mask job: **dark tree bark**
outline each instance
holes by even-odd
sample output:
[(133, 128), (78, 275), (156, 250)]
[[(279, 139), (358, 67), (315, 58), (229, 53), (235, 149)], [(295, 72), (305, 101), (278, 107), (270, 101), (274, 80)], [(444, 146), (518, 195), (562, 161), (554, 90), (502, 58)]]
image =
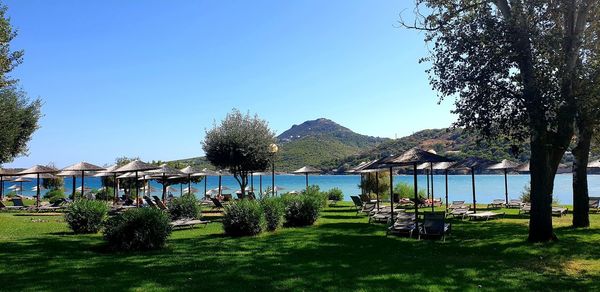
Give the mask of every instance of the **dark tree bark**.
[(572, 151), (574, 156), (573, 173), (573, 219), (572, 223), (574, 228), (588, 227), (590, 226), (589, 215), (589, 198), (587, 176), (587, 167), (589, 159), (589, 153), (591, 145), (591, 141), (593, 134), (589, 122), (582, 118), (578, 117), (576, 125), (577, 127), (577, 141), (575, 146)]

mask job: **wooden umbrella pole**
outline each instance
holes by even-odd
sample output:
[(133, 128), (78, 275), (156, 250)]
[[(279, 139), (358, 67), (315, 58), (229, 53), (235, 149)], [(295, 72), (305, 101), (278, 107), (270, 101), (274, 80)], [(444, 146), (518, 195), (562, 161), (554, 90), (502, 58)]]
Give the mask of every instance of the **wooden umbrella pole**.
[(376, 200), (377, 208), (378, 212), (380, 210), (379, 201), (379, 183), (378, 172), (376, 172)]
[(418, 213), (418, 188), (417, 169), (417, 165), (415, 162), (413, 165), (414, 188), (415, 210), (415, 218), (416, 228), (417, 232), (419, 232)]
[(37, 192), (36, 201), (36, 205), (39, 209), (40, 205), (40, 185), (39, 181), (40, 179), (40, 175), (41, 174), (37, 173), (37, 190), (36, 194)]
[(476, 213), (477, 212), (476, 199), (475, 180), (475, 175), (474, 171), (475, 171), (473, 167), (471, 168), (472, 184), (472, 189), (473, 203), (474, 213)]
[(431, 181), (431, 204), (432, 214), (434, 211), (434, 200), (435, 202), (434, 193), (434, 182), (433, 169), (433, 165), (434, 164), (430, 163)]
[(76, 176), (73, 175), (72, 178), (72, 191), (73, 201), (77, 200), (76, 199)]
[(391, 214), (390, 221), (391, 219), (391, 224), (394, 224), (394, 202), (393, 183), (393, 167), (391, 167), (389, 168), (390, 176), (390, 198), (391, 210)]
[(445, 205), (446, 213), (448, 210), (448, 169), (446, 169), (445, 172), (445, 192)]
[(85, 197), (84, 194), (85, 189), (84, 186), (84, 172), (82, 169), (82, 177), (81, 175), (82, 180), (81, 184), (82, 190), (82, 198)]
[(508, 191), (507, 174), (507, 170), (505, 167), (504, 171), (505, 187), (505, 203), (508, 204)]

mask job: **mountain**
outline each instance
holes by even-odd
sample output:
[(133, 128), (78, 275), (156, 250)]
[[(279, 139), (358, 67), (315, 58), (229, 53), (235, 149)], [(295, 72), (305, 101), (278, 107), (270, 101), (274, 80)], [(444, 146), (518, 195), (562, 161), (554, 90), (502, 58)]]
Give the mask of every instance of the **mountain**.
[(344, 159), (349, 156), (356, 155), (363, 151), (365, 151), (391, 139), (368, 136), (359, 134), (328, 119), (321, 118), (319, 119), (307, 121), (299, 125), (294, 125), (289, 129), (278, 136), (280, 147), (280, 151), (278, 154), (278, 169), (285, 171), (292, 171), (306, 165), (318, 167), (325, 169), (332, 169), (337, 168), (339, 161)]

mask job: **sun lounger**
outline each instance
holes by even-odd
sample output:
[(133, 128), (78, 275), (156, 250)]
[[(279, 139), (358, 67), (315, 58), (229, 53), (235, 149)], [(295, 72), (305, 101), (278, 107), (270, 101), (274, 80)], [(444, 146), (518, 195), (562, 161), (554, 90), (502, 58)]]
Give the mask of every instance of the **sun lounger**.
[(4, 202), (0, 201), (0, 209), (3, 210), (19, 210), (25, 208), (21, 206), (13, 206), (15, 205), (11, 206), (5, 205)]
[(198, 225), (202, 224), (206, 225), (211, 222), (209, 221), (195, 219), (191, 219), (188, 218), (184, 219), (179, 219), (171, 222), (170, 224), (173, 229), (190, 228), (192, 228)]
[[(372, 211), (369, 212), (369, 223), (374, 222), (381, 222), (386, 223), (390, 221), (391, 219), (391, 207), (389, 206), (384, 206), (386, 207), (381, 207), (378, 211), (375, 207)], [(395, 218), (398, 214), (405, 213), (405, 210), (401, 209), (395, 209), (394, 212), (394, 216)]]
[(424, 237), (441, 237), (442, 240), (445, 241), (445, 236), (451, 233), (451, 224), (445, 222), (445, 215), (440, 213), (424, 213), (423, 223), (420, 226), (419, 234), (419, 238)]
[(525, 205), (522, 200), (516, 199), (511, 199), (507, 205), (506, 203), (506, 207), (509, 208), (520, 208)]
[(416, 229), (415, 216), (411, 214), (404, 212), (399, 212), (394, 221), (394, 224), (388, 228), (386, 232), (386, 237), (388, 234), (401, 235), (405, 235), (411, 237)]
[(162, 200), (156, 196), (153, 196), (153, 199), (155, 204), (159, 209), (164, 210), (168, 210), (168, 207), (164, 204)]
[(596, 197), (590, 197), (589, 200), (589, 208), (590, 212), (600, 213), (600, 198)]
[(463, 206), (463, 207), (451, 209), (448, 210), (451, 212), (447, 213), (447, 216), (453, 216), (451, 217), (456, 218), (458, 217), (462, 219), (463, 219), (468, 215), (472, 213), (473, 213), (473, 211), (469, 211), (469, 208), (465, 206)]
[(465, 202), (466, 201), (452, 201), (448, 208), (450, 210), (455, 209), (464, 208), (466, 207)]
[(487, 205), (487, 208), (500, 208), (505, 205), (505, 201), (502, 199), (494, 199), (492, 202)]
[(468, 216), (470, 220), (484, 220), (486, 221), (490, 219), (495, 219), (500, 217), (504, 217), (505, 213), (497, 213), (489, 211), (484, 211), (486, 212), (471, 213), (466, 215)]
[(531, 211), (531, 205), (529, 203), (525, 203), (527, 204), (523, 204), (520, 208), (519, 211), (519, 215), (524, 214), (529, 214)]
[(562, 217), (562, 216), (567, 214), (568, 212), (568, 208), (556, 207), (552, 207), (552, 214), (553, 216), (557, 216)]
[(214, 204), (213, 209), (218, 209), (223, 210), (224, 208), (224, 206), (222, 202), (215, 198), (211, 198), (211, 200), (213, 203)]
[(361, 200), (358, 196), (351, 196), (351, 200), (352, 199), (354, 204), (357, 211), (357, 215), (360, 213), (367, 213), (367, 214), (374, 210), (376, 207), (376, 203), (372, 202), (365, 202)]
[(66, 203), (66, 200), (62, 199), (60, 199), (49, 205), (43, 205), (36, 209), (39, 211), (53, 211), (60, 210), (65, 208), (64, 204)]
[(158, 207), (152, 200), (152, 199), (146, 196), (143, 197), (143, 198), (145, 202), (150, 206), (148, 207), (154, 208), (158, 208)]

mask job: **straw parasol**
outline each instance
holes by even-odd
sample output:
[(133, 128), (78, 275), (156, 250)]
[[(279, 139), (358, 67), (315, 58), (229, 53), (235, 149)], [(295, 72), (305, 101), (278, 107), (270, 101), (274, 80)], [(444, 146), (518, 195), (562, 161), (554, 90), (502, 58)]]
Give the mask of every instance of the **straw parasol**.
[[(75, 198), (76, 186), (76, 177), (80, 177), (81, 176), (81, 172), (77, 171), (65, 171), (63, 170), (56, 174), (56, 176), (67, 177), (69, 176), (72, 177), (72, 194), (73, 198)], [(85, 176), (86, 175), (90, 176), (94, 174), (91, 172), (86, 172)]]
[(440, 162), (433, 165), (433, 169), (436, 170), (444, 170), (445, 178), (445, 202), (446, 212), (448, 209), (448, 174), (449, 168), (450, 168), (456, 163), (454, 162)]
[[(188, 189), (192, 188), (191, 187), (191, 177), (197, 175), (198, 175), (203, 172), (202, 170), (194, 166), (190, 166), (192, 165), (185, 167), (180, 170), (179, 171), (181, 175), (183, 175), (187, 176), (188, 184)], [(205, 191), (206, 189), (206, 179), (205, 181)]]
[(59, 171), (58, 170), (52, 167), (37, 165), (34, 166), (18, 173), (16, 174), (19, 175), (36, 175), (37, 182), (36, 199), (36, 207), (38, 207), (39, 209), (40, 203), (40, 175), (43, 174), (49, 174), (56, 173)]
[(14, 175), (15, 171), (7, 169), (1, 168), (0, 169), (0, 201), (4, 200), (3, 199), (4, 189), (4, 181), (7, 181), (3, 178), (5, 177)]
[(600, 168), (600, 160), (597, 160), (590, 162), (587, 167), (590, 168)]
[(198, 191), (199, 190), (193, 187), (187, 187), (189, 188), (184, 188), (183, 191), (184, 193), (189, 194), (197, 193)]
[(100, 171), (93, 176), (98, 177), (106, 177), (113, 176), (113, 189), (114, 203), (117, 203), (118, 199), (118, 188), (119, 188), (117, 176), (117, 172), (114, 171), (119, 168), (116, 164), (109, 167), (102, 171)]
[(140, 206), (139, 201), (139, 187), (138, 176), (139, 172), (151, 170), (159, 168), (157, 166), (145, 163), (139, 160), (134, 160), (120, 167), (115, 170), (114, 171), (118, 173), (131, 172), (135, 173), (136, 195), (136, 202), (138, 208)]
[(222, 184), (222, 176), (228, 176), (232, 174), (227, 171), (228, 170), (220, 170), (216, 171), (216, 175), (217, 174), (219, 178), (218, 177), (218, 182), (219, 196), (223, 195), (222, 194), (222, 189), (223, 191)]
[(322, 171), (320, 170), (310, 166), (305, 166), (301, 168), (293, 172), (293, 173), (298, 174), (304, 174), (306, 178), (306, 190), (308, 190), (309, 184), (308, 177), (310, 173), (319, 173)]
[[(162, 164), (159, 168), (152, 170), (148, 171), (147, 173), (159, 174), (162, 178), (162, 184), (163, 188), (162, 192), (162, 196), (163, 204), (166, 200), (167, 186), (167, 177), (170, 176), (176, 176), (183, 175), (183, 172), (177, 169), (170, 167), (166, 164)], [(188, 179), (190, 179), (189, 175), (191, 175), (192, 174), (188, 174)], [(190, 186), (188, 180), (188, 187)]]
[[(427, 163), (450, 162), (453, 160), (418, 148), (413, 148), (398, 156), (391, 156), (380, 159), (373, 168), (389, 168), (390, 174), (390, 185), (391, 207), (391, 218), (394, 219), (393, 204), (393, 166), (413, 166), (414, 197), (415, 203), (415, 218), (418, 218), (418, 191), (417, 170), (417, 166), (422, 163)], [(432, 211), (435, 209), (432, 203)], [(418, 228), (418, 220), (417, 222), (417, 230)]]
[(31, 182), (31, 180), (26, 178), (27, 177), (19, 177), (15, 179), (14, 178), (13, 182), (17, 182), (20, 183), (20, 187), (17, 188), (19, 189), (14, 191), (20, 191), (20, 194), (23, 195), (23, 183), (26, 182)]
[[(528, 162), (522, 164), (516, 168), (514, 170), (518, 172), (530, 172), (530, 163)], [(566, 164), (560, 163), (558, 166), (558, 168), (566, 168), (567, 166)], [(590, 166), (588, 163), (588, 168), (590, 168)]]
[(504, 174), (505, 188), (505, 201), (507, 205), (509, 200), (508, 195), (508, 189), (507, 176), (508, 170), (514, 169), (518, 167), (519, 165), (515, 162), (505, 159), (500, 162), (501, 163), (494, 164), (488, 167), (489, 170), (503, 170)]
[[(67, 167), (62, 170), (65, 171), (79, 171), (81, 174), (81, 181), (82, 179), (81, 185), (82, 189), (85, 189), (85, 182), (84, 184), (85, 178), (85, 172), (88, 171), (98, 171), (105, 170), (104, 168), (85, 162), (80, 162), (73, 165)], [(75, 194), (73, 194), (73, 201), (77, 200), (76, 199)], [(83, 191), (82, 194), (83, 196)]]
[(477, 212), (476, 199), (475, 171), (478, 169), (486, 169), (491, 165), (496, 163), (486, 159), (475, 157), (469, 157), (459, 162), (452, 167), (455, 169), (466, 170), (470, 171), (472, 180), (472, 188), (473, 206), (473, 210), (475, 214)]

